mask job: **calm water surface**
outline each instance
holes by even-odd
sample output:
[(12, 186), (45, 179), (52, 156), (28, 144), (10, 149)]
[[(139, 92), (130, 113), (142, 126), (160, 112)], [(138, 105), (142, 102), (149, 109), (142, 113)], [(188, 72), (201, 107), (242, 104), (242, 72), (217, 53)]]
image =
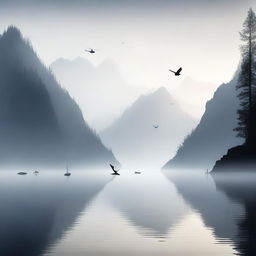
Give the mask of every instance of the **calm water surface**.
[(162, 172), (158, 170), (143, 170), (141, 175), (135, 175), (133, 171), (122, 170), (121, 176), (111, 176), (108, 169), (95, 171), (73, 171), (72, 177), (64, 177), (62, 171), (41, 171), (39, 175), (35, 175), (31, 172), (26, 176), (19, 176), (14, 172), (1, 171), (0, 188), (0, 256), (35, 256), (40, 255), (51, 256), (114, 255), (112, 256), (132, 255), (136, 256), (188, 255), (206, 256), (211, 255), (256, 255), (256, 205), (255, 201), (256, 183), (256, 176), (245, 179), (241, 178), (213, 177), (202, 172)]

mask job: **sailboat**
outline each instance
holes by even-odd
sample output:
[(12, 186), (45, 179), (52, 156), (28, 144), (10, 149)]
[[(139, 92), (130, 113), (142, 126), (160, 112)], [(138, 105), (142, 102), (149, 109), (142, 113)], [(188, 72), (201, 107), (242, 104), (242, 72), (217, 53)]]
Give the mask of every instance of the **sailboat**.
[(66, 174), (65, 172), (64, 176), (71, 176), (71, 173), (69, 172), (68, 165), (66, 167)]

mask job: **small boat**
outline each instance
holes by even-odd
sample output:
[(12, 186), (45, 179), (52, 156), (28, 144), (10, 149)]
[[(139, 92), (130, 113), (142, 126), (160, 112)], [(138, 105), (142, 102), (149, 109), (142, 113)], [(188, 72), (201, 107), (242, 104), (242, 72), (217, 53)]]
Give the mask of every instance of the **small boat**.
[(25, 172), (19, 172), (16, 174), (21, 175), (27, 175), (27, 173)]
[(71, 173), (69, 171), (68, 166), (66, 166), (66, 174), (65, 172), (64, 176), (71, 176)]
[(133, 173), (137, 174), (141, 174), (141, 172), (140, 171), (136, 171)]

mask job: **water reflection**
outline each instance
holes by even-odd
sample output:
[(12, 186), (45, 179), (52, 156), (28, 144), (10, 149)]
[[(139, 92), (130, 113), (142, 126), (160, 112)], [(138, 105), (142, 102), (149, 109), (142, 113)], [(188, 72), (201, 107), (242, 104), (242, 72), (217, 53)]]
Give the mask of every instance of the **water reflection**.
[[(1, 172), (0, 191), (0, 255), (7, 256), (37, 256), (41, 255), (54, 256), (86, 255), (95, 256), (129, 256), (142, 256), (157, 255), (162, 256), (175, 255), (179, 256), (192, 255), (206, 256), (204, 255), (226, 256), (235, 254), (230, 245), (231, 241), (236, 244), (236, 248), (242, 252), (242, 244), (239, 238), (244, 222), (239, 222), (238, 216), (244, 216), (244, 199), (231, 198), (226, 189), (224, 194), (223, 184), (209, 176), (192, 174), (188, 175), (168, 173), (168, 179), (159, 171), (144, 171), (140, 176), (124, 170), (120, 176), (114, 177), (106, 170), (98, 172), (74, 172), (71, 177), (64, 177), (62, 172), (40, 172), (39, 176), (30, 173), (26, 176), (20, 176), (15, 173)], [(225, 244), (216, 244), (216, 241), (225, 242)], [(217, 190), (214, 182), (218, 183)], [(246, 248), (249, 243), (245, 243)]]
[(38, 175), (33, 175), (32, 172), (26, 176), (19, 176), (13, 172), (5, 172), (1, 171), (0, 192), (0, 201), (1, 205), (0, 210), (0, 255), (7, 256), (33, 256), (42, 255), (50, 246), (55, 244), (72, 226), (81, 212), (86, 208), (92, 199), (104, 186), (111, 178), (100, 175), (87, 175), (82, 173), (69, 177), (64, 177), (62, 172), (42, 172)]
[(166, 175), (175, 185), (180, 193), (184, 198), (194, 209), (200, 213), (206, 225), (212, 229), (219, 242), (223, 243), (232, 241), (233, 247), (236, 251), (236, 254), (249, 256), (256, 255), (256, 200), (255, 196), (256, 190), (256, 175), (243, 173), (243, 175), (234, 174), (230, 173), (225, 175), (221, 174), (207, 176), (200, 173), (183, 173), (167, 172)]
[(189, 208), (179, 195), (178, 195), (174, 186), (168, 182), (161, 172), (156, 171), (154, 172), (145, 172), (141, 175), (125, 175), (113, 181), (106, 191), (107, 195), (111, 204), (121, 212), (139, 232), (146, 236), (150, 236), (164, 238), (168, 233), (173, 225), (177, 225), (188, 212)]
[(207, 229), (203, 223), (200, 215), (196, 212), (192, 211), (190, 207), (177, 192), (175, 186), (171, 183), (157, 170), (154, 172), (147, 172), (143, 171), (143, 175), (134, 175), (134, 173), (122, 170), (121, 177), (115, 177), (98, 195), (88, 209), (88, 211), (82, 214), (70, 233), (58, 242), (45, 256), (68, 256), (72, 255), (81, 256), (85, 255), (96, 256), (165, 256), (174, 255), (178, 256), (193, 255), (204, 256), (208, 255), (221, 256), (233, 255), (233, 251), (229, 244), (216, 244), (216, 240), (211, 230)]
[(240, 175), (236, 173), (231, 174), (223, 175), (219, 174), (213, 176), (216, 186), (218, 190), (223, 192), (227, 197), (234, 201), (239, 203), (244, 206), (245, 213), (242, 215), (240, 215), (236, 222), (238, 229), (238, 233), (236, 241), (236, 248), (240, 255), (245, 255), (247, 256), (256, 255), (256, 200), (255, 196), (256, 192), (256, 174), (244, 173)]
[(223, 242), (231, 240), (234, 240), (238, 232), (238, 228), (236, 224), (236, 218), (244, 212), (242, 206), (231, 201), (221, 192), (216, 190), (215, 184), (210, 175), (206, 175), (201, 172), (189, 172), (181, 173), (183, 172), (176, 173), (167, 173), (168, 178), (173, 182), (180, 193), (184, 198), (191, 206), (194, 209), (199, 212), (203, 219), (205, 223), (205, 225), (213, 229), (215, 236), (218, 238), (219, 242)]

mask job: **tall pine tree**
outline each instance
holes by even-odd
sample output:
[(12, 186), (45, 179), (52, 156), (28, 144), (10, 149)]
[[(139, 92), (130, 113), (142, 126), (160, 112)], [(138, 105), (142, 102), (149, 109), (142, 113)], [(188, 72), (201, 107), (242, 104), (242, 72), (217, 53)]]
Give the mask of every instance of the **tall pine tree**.
[(256, 97), (256, 32), (256, 16), (252, 9), (249, 9), (247, 17), (243, 25), (243, 29), (240, 34), (241, 39), (244, 43), (241, 47), (242, 59), (241, 68), (238, 81), (237, 88), (238, 92), (238, 97), (240, 101), (240, 108), (238, 111), (238, 126), (235, 130), (238, 136), (245, 138), (245, 145), (251, 146), (255, 144), (256, 140), (256, 103), (255, 95)]

